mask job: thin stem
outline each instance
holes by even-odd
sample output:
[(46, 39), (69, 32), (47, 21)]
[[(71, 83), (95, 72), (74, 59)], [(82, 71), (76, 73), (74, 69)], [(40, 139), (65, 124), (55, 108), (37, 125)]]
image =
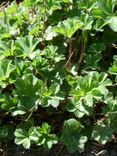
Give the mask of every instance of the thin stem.
[(67, 66), (69, 69), (71, 66), (71, 58), (73, 54), (72, 49), (72, 40), (70, 40), (69, 43), (68, 56), (68, 60), (66, 64), (64, 65)]
[(8, 20), (7, 15), (4, 7), (4, 18), (7, 28), (10, 34), (10, 30)]
[(82, 38), (81, 45), (81, 49), (80, 56), (78, 60), (78, 70), (80, 68), (82, 61), (83, 60), (86, 47), (88, 34), (86, 33), (88, 32), (82, 32)]
[(75, 48), (74, 50), (70, 55), (65, 65), (65, 67), (70, 66), (68, 65), (75, 51)]

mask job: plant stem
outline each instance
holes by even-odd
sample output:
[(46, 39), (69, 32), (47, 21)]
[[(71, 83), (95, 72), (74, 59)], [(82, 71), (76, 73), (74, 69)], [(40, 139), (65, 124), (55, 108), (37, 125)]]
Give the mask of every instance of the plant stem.
[(85, 33), (82, 33), (81, 47), (80, 56), (78, 60), (78, 70), (80, 68), (82, 61), (83, 60), (86, 47), (87, 42), (87, 38), (88, 34), (84, 32)]

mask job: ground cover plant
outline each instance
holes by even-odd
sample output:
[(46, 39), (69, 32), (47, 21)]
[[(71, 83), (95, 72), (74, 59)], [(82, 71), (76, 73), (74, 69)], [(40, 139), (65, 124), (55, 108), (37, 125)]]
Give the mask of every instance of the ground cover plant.
[(18, 4), (16, 1), (9, 3), (2, 3), (0, 9), (0, 94), (0, 137), (1, 143), (12, 141), (17, 145), (22, 146), (26, 149), (29, 149), (33, 146), (41, 146), (44, 150), (49, 150), (55, 146), (55, 144), (66, 148), (69, 153), (83, 152), (86, 144), (90, 140), (91, 140), (103, 145), (112, 140), (116, 140), (117, 128), (117, 56), (117, 0), (24, 0)]

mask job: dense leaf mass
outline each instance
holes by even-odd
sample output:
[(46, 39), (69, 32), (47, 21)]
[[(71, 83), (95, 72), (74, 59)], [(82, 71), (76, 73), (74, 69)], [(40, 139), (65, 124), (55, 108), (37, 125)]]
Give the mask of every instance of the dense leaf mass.
[(28, 150), (32, 145), (41, 146), (47, 150), (51, 149), (55, 144), (59, 144), (64, 147), (71, 153), (83, 151), (86, 143), (89, 140), (95, 141), (103, 145), (112, 140), (117, 131), (117, 77), (117, 1), (115, 0), (30, 0), (25, 0), (19, 3), (15, 1), (11, 3), (2, 3), (0, 6), (0, 137), (1, 141), (14, 141), (17, 145), (21, 145)]

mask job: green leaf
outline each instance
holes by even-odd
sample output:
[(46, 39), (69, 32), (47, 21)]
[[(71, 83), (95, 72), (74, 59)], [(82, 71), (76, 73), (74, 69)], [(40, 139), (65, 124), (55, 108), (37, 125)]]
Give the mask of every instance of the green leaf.
[(101, 144), (103, 144), (103, 145), (112, 139), (112, 135), (113, 131), (112, 131), (111, 127), (106, 125), (101, 124), (99, 125), (98, 125), (93, 128), (92, 137)]
[(33, 38), (33, 36), (29, 35), (31, 36), (22, 37), (18, 37), (17, 40), (17, 46), (18, 52), (16, 56), (21, 57), (30, 57), (28, 58), (33, 59), (35, 56), (37, 52), (38, 52), (40, 51), (36, 49), (37, 44), (38, 46), (39, 40), (37, 38)]
[(56, 63), (60, 62), (61, 60), (65, 60), (65, 58), (63, 54), (59, 53), (59, 48), (57, 46), (49, 45), (51, 46), (47, 46), (43, 51), (43, 56), (44, 54), (46, 58), (50, 60), (50, 58), (52, 62), (53, 61)]
[(39, 80), (34, 76), (31, 74), (27, 75), (25, 75), (21, 78), (17, 78), (16, 82), (15, 80), (15, 85), (16, 89), (14, 91), (14, 95), (18, 98), (19, 102), (19, 109), (22, 105), (22, 107), (24, 111), (29, 109), (35, 106), (36, 107), (38, 103), (40, 95), (40, 93), (42, 89), (44, 86), (44, 85), (43, 81)]
[(55, 134), (50, 134), (50, 129), (51, 131), (50, 127), (51, 128), (47, 123), (43, 123), (42, 126), (43, 127), (38, 127), (36, 131), (38, 136), (38, 141), (35, 143), (40, 146), (41, 145), (46, 149), (51, 149), (53, 144), (55, 144), (59, 141), (58, 140)]
[(20, 129), (16, 129), (14, 134), (15, 136), (15, 142), (17, 145), (21, 145), (22, 144), (24, 148), (29, 149), (31, 145), (31, 141), (37, 141), (38, 140), (38, 136), (37, 138), (35, 131), (35, 128), (32, 127), (28, 129), (30, 130), (26, 131), (25, 129), (18, 128)]
[(36, 1), (38, 0), (23, 0), (25, 1), (21, 3), (22, 6), (27, 7), (31, 7), (36, 4)]
[(0, 41), (0, 53), (1, 57), (0, 55), (1, 58), (0, 59), (2, 59), (6, 57), (14, 55), (13, 54), (15, 49), (14, 42), (15, 41), (11, 40), (7, 42), (3, 41)]
[(60, 0), (46, 0), (45, 6), (47, 10), (46, 10), (49, 14), (50, 16), (53, 12), (54, 11), (60, 9), (61, 9)]
[(79, 29), (82, 27), (83, 23), (77, 18), (73, 18), (69, 19), (71, 18), (68, 19), (63, 21), (58, 24), (57, 27), (55, 27), (54, 31), (59, 33), (65, 36), (66, 37), (71, 38), (74, 33)]
[(84, 14), (86, 13), (82, 14), (81, 15), (79, 19), (83, 24), (84, 25), (80, 28), (84, 31), (93, 29), (92, 28), (92, 25), (94, 21), (92, 17), (88, 14)]
[(109, 69), (109, 72), (114, 75), (117, 75), (117, 56), (116, 55), (113, 57), (114, 61), (112, 65)]
[(0, 95), (4, 98), (2, 99), (1, 100), (1, 105), (0, 106), (1, 110), (4, 110), (8, 112), (12, 112), (14, 109), (16, 105), (15, 106), (15, 102), (14, 102), (12, 97), (6, 94), (2, 94)]
[(110, 28), (115, 32), (117, 32), (117, 16), (113, 16), (109, 21)]
[(115, 4), (115, 0), (97, 0), (97, 3), (99, 7), (103, 10), (105, 14), (109, 15), (113, 15), (114, 8)]
[(9, 78), (10, 74), (15, 70), (15, 66), (11, 63), (13, 62), (8, 60), (4, 60), (0, 62), (0, 80), (7, 80), (5, 79)]
[(52, 106), (55, 108), (59, 106), (60, 101), (64, 100), (64, 98), (60, 90), (60, 85), (56, 84), (52, 84), (54, 85), (51, 85), (49, 89), (47, 89), (43, 90), (41, 101), (41, 105), (44, 107), (47, 107), (51, 105)]
[(13, 1), (6, 9), (6, 13), (9, 14), (14, 14), (18, 12), (18, 6), (16, 2), (17, 1)]
[(7, 125), (0, 126), (0, 140), (4, 141), (4, 140), (8, 141), (13, 139), (14, 136), (13, 135), (14, 129), (12, 125), (11, 125), (5, 124)]
[(15, 67), (12, 63), (12, 61), (8, 60), (4, 60), (0, 62), (0, 85), (3, 89), (4, 88), (10, 83), (10, 79), (9, 78), (11, 74), (15, 69)]
[(78, 3), (77, 4), (80, 9), (84, 11), (84, 10), (88, 12), (90, 12), (97, 7), (96, 2), (96, 0), (92, 0), (84, 1), (80, 0), (76, 2)]
[(21, 76), (27, 74), (31, 74), (32, 72), (32, 67), (30, 66), (30, 62), (28, 61), (22, 61), (24, 60), (18, 61), (19, 60), (15, 61), (16, 70), (17, 74), (17, 76)]
[(18, 110), (18, 108), (15, 108), (17, 109), (12, 111), (12, 116), (22, 115), (26, 113), (26, 111), (22, 110)]
[(53, 39), (53, 38), (57, 36), (57, 33), (53, 31), (53, 27), (51, 26), (49, 26), (45, 31), (44, 37), (46, 41), (47, 40), (48, 41)]
[(65, 121), (63, 127), (62, 140), (65, 145), (66, 145), (67, 149), (70, 153), (73, 153), (77, 151), (81, 151), (80, 152), (84, 150), (84, 146), (87, 140), (87, 137), (82, 134), (82, 128), (83, 130), (81, 123), (75, 119), (73, 118), (70, 119)]
[[(68, 111), (73, 112), (77, 117), (81, 117), (85, 115), (92, 115), (93, 111), (93, 101), (94, 99), (98, 100), (102, 99), (103, 96), (108, 94), (108, 90), (107, 90), (106, 86), (110, 86), (112, 84), (110, 79), (107, 78), (107, 74), (105, 73), (100, 73), (100, 74), (97, 72), (89, 72), (88, 75), (87, 75), (83, 77), (79, 77), (74, 80), (74, 86), (73, 84), (71, 90), (69, 94), (71, 102), (68, 105)], [(69, 110), (69, 108), (72, 108), (72, 110)]]
[(90, 46), (88, 49), (85, 61), (86, 66), (85, 64), (86, 68), (94, 68), (92, 69), (97, 68), (99, 67), (99, 62), (102, 58), (102, 51), (105, 50), (106, 47), (104, 43), (95, 43), (91, 45)]
[[(117, 119), (116, 121), (117, 115), (117, 97), (114, 98), (113, 95), (109, 95), (105, 97), (105, 101), (104, 101), (106, 104), (104, 108), (103, 107), (103, 111), (104, 115), (108, 115), (108, 119), (106, 120), (109, 120), (110, 124), (111, 129), (112, 127), (113, 133), (116, 133), (117, 131), (117, 125), (116, 127), (117, 123)], [(116, 90), (115, 88), (115, 92), (116, 94)], [(116, 78), (115, 81), (117, 82)]]
[[(110, 79), (107, 78), (107, 74), (105, 73), (100, 73), (100, 74), (97, 72), (89, 72), (88, 75), (87, 75), (83, 77), (79, 77), (74, 80), (74, 86), (73, 84), (71, 90), (69, 94), (71, 102), (71, 103), (68, 104), (68, 112), (69, 110), (70, 112), (69, 108), (71, 108), (71, 106), (74, 113), (77, 117), (81, 117), (85, 115), (92, 115), (93, 111), (93, 104), (94, 99), (98, 100), (102, 99), (103, 96), (108, 94), (108, 90), (107, 90), (106, 86), (110, 86), (112, 84)], [(74, 106), (74, 110), (73, 108)]]

